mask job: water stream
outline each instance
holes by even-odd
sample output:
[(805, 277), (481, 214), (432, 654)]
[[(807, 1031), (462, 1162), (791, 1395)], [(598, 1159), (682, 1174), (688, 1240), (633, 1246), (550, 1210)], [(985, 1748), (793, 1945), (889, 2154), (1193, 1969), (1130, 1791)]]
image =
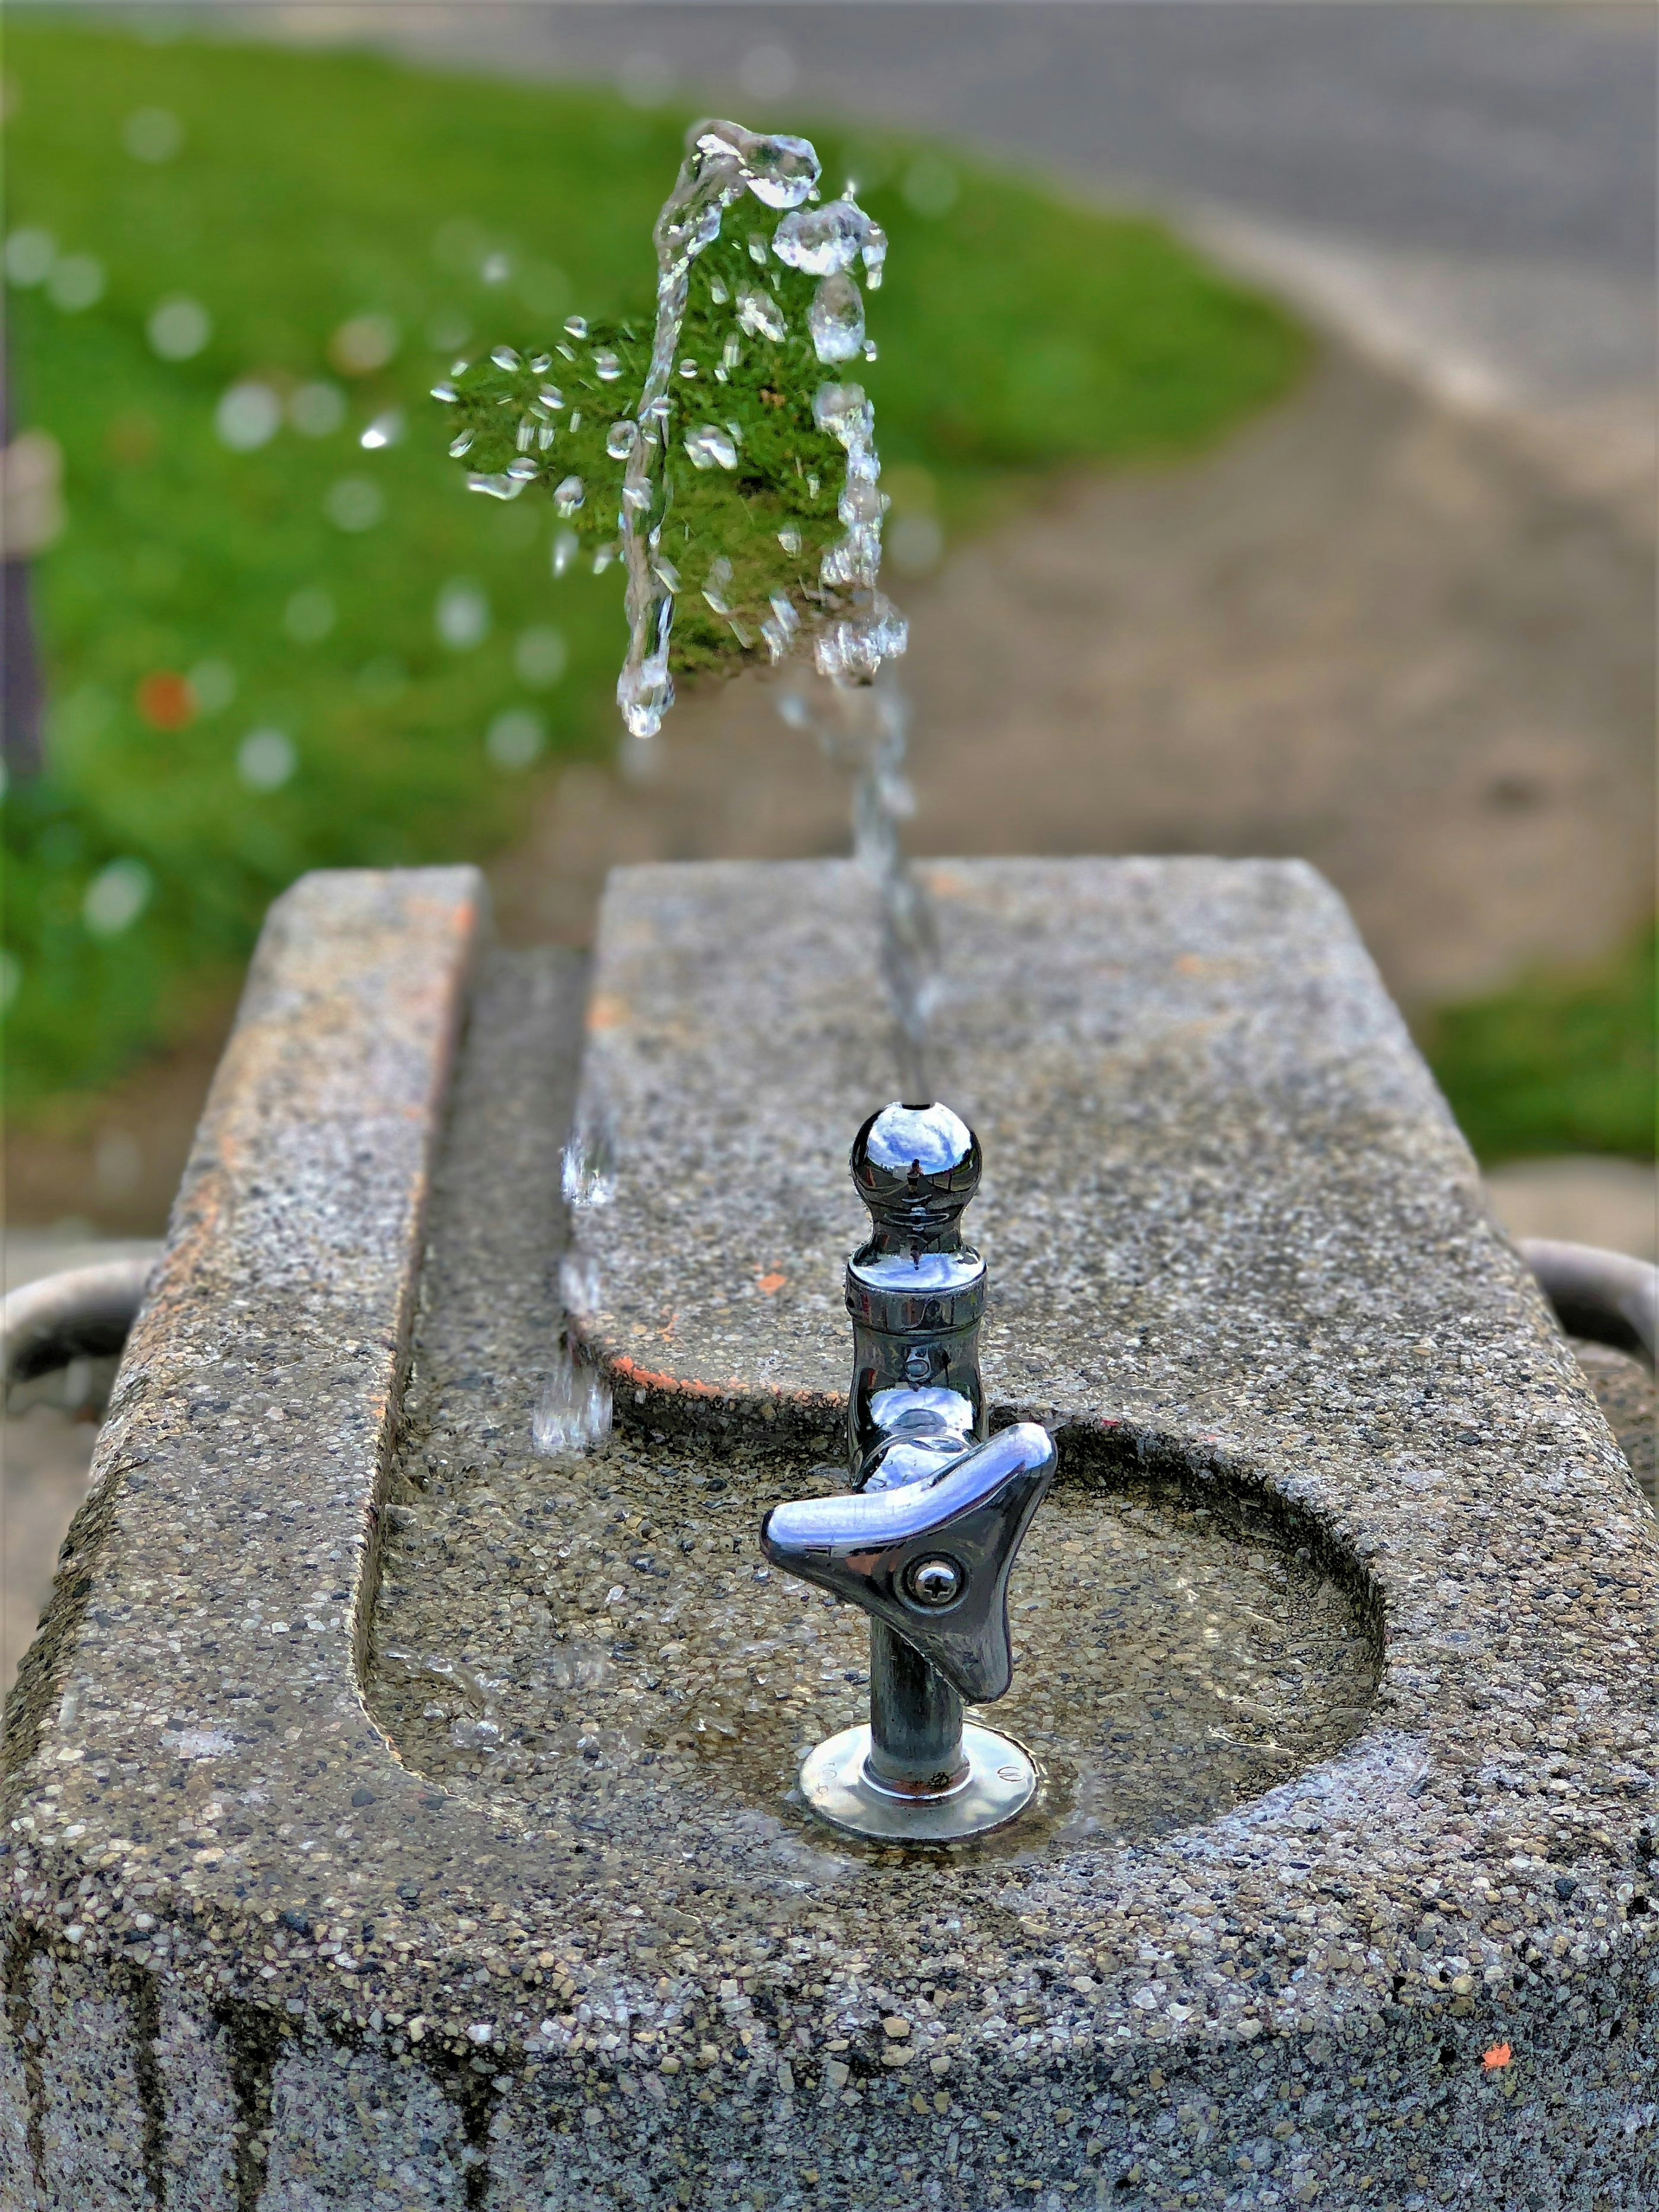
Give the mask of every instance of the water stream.
[[(848, 366), (875, 356), (862, 288), (879, 289), (888, 250), (884, 233), (858, 204), (854, 184), (824, 203), (818, 155), (807, 140), (709, 119), (692, 127), (684, 164), (653, 229), (658, 273), (652, 331), (571, 317), (551, 350), (526, 357), (503, 345), (478, 364), (459, 361), (433, 395), (453, 411), (450, 453), (466, 463), (471, 489), (504, 500), (538, 485), (551, 495), (560, 526), (552, 549), (556, 576), (586, 554), (597, 572), (620, 558), (625, 569), (628, 646), (617, 686), (626, 773), (650, 774), (675, 694), (674, 673), (730, 673), (752, 661), (799, 664), (777, 696), (785, 721), (810, 733), (852, 779), (853, 854), (869, 878), (880, 918), (881, 977), (894, 1019), (897, 1086), (906, 1097), (929, 1097), (928, 1024), (936, 993), (937, 938), (926, 892), (906, 863), (900, 829), (914, 805), (905, 772), (908, 709), (890, 665), (906, 650), (907, 626), (879, 584), (884, 513), (872, 404)], [(610, 1418), (606, 1392), (567, 1347), (535, 1415), (538, 1449), (565, 1450), (602, 1435)], [(592, 1103), (565, 1155), (564, 1195), (573, 1208), (605, 1203), (612, 1186), (605, 1133)], [(571, 1285), (567, 1306), (580, 1312), (583, 1285)]]

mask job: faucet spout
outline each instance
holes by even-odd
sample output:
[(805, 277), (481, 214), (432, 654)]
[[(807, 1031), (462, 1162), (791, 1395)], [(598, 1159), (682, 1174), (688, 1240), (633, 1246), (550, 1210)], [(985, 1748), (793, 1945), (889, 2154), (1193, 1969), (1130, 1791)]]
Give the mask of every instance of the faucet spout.
[(1013, 1676), (1006, 1591), (1018, 1547), (1055, 1474), (1055, 1447), (1041, 1425), (1022, 1423), (988, 1438), (977, 1339), (985, 1299), (985, 1262), (960, 1237), (960, 1216), (979, 1183), (980, 1151), (972, 1132), (945, 1106), (893, 1104), (864, 1124), (852, 1150), (853, 1178), (872, 1217), (872, 1234), (848, 1262), (846, 1295), (854, 1328), (854, 1376), (848, 1406), (850, 1492), (776, 1505), (762, 1523), (761, 1547), (773, 1565), (863, 1608), (871, 1621), (871, 1721), (819, 1745), (802, 1766), (801, 1788), (812, 1808), (836, 1826), (881, 1838), (950, 1843), (984, 1832), (1015, 1816), (1036, 1794), (1036, 1770), (1023, 1747), (964, 1717), (963, 1704), (987, 1704), (1006, 1694)]

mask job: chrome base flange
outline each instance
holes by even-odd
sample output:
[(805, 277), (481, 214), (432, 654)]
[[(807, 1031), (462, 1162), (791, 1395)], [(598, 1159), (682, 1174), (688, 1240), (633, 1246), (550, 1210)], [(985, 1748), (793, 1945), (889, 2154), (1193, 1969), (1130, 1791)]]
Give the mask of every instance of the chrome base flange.
[(1038, 1775), (1030, 1754), (1012, 1739), (969, 1721), (963, 1727), (962, 1747), (968, 1771), (951, 1790), (921, 1796), (884, 1789), (867, 1771), (872, 1735), (867, 1723), (846, 1729), (815, 1747), (801, 1765), (799, 1782), (805, 1802), (817, 1816), (844, 1832), (882, 1842), (905, 1844), (947, 1844), (975, 1838), (1006, 1825), (1028, 1806), (1036, 1792)]

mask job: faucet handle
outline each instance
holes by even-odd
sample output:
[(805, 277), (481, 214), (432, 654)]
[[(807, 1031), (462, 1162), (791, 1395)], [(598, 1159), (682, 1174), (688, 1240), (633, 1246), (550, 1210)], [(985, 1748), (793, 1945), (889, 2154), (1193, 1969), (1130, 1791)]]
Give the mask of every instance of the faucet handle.
[(1012, 1681), (1012, 1662), (1006, 1611), (1007, 1579), (1026, 1528), (1052, 1481), (1057, 1463), (1054, 1443), (1040, 1425), (1022, 1422), (969, 1449), (929, 1479), (892, 1488), (791, 1502), (773, 1508), (762, 1525), (761, 1543), (768, 1559), (784, 1571), (855, 1603), (912, 1646), (968, 1703), (986, 1704), (1004, 1696)]

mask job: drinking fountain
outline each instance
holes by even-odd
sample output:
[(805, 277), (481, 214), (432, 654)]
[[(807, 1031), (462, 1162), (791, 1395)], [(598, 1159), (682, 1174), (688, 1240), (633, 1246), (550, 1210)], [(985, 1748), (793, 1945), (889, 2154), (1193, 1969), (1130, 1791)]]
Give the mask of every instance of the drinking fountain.
[(946, 1106), (894, 1103), (866, 1120), (852, 1146), (852, 1181), (871, 1213), (872, 1235), (848, 1261), (845, 1300), (854, 1324), (854, 1364), (847, 1418), (852, 1492), (774, 1506), (762, 1525), (761, 1547), (772, 1563), (870, 1614), (870, 1720), (817, 1744), (801, 1767), (801, 1794), (820, 1819), (860, 1836), (897, 1842), (959, 1842), (1001, 1826), (1024, 1808), (1037, 1790), (1037, 1771), (1023, 1745), (963, 1717), (963, 1705), (1000, 1699), (1013, 1680), (1006, 1593), (1017, 1551), (1055, 1472), (1055, 1448), (1039, 1424), (1018, 1423), (988, 1439), (977, 1343), (986, 1292), (985, 1261), (961, 1239), (960, 1218), (980, 1182), (981, 1152), (972, 1132)]
[[(274, 908), (112, 1398), (50, 1607), (9, 1705), (0, 1838), (0, 2197), (9, 2211), (293, 2212), (381, 2203), (508, 2212), (987, 2212), (1012, 2204), (1272, 2212), (1309, 2204), (1645, 2206), (1655, 2150), (1655, 1522), (1529, 1273), (1483, 1212), (1478, 1174), (1335, 896), (1296, 863), (1122, 860), (928, 863), (945, 958), (934, 1103), (897, 1105), (870, 884), (851, 864), (641, 867), (612, 877), (595, 957), (492, 945), (478, 878), (464, 870), (313, 876)], [(616, 1414), (609, 1438), (542, 1418), (572, 1363)]]

